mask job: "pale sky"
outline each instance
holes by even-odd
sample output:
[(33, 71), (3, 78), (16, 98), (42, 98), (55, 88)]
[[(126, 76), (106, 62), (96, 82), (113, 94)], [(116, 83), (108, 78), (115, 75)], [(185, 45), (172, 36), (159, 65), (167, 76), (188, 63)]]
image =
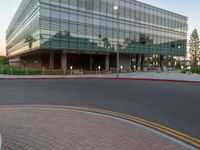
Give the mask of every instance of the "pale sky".
[[(200, 12), (199, 8), (200, 4), (200, 0), (139, 0), (139, 1), (156, 6), (162, 8), (178, 13), (179, 13), (188, 17), (189, 29), (188, 34), (190, 35), (193, 29), (195, 28), (199, 29), (198, 30), (200, 34), (200, 19), (199, 12)], [(21, 0), (1, 0), (0, 3), (0, 54), (5, 54), (5, 33), (8, 26)]]

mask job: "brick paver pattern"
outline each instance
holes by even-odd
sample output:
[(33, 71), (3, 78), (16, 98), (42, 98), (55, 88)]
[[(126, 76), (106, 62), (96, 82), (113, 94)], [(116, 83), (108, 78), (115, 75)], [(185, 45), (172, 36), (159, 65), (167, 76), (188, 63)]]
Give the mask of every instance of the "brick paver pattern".
[(66, 110), (52, 109), (36, 109), (38, 108), (30, 109), (26, 108), (22, 109), (18, 108), (14, 109), (7, 109), (3, 108), (5, 109), (0, 109), (0, 132), (3, 138), (3, 150), (184, 150), (189, 149), (175, 142), (165, 138), (162, 136), (139, 126), (117, 119), (105, 116), (88, 113), (77, 111)]

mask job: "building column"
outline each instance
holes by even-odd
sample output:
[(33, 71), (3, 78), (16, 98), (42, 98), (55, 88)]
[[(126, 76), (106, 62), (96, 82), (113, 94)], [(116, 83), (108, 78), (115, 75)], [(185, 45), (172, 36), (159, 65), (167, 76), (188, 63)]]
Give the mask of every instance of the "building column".
[(136, 70), (139, 70), (140, 58), (140, 54), (136, 54)]
[(105, 56), (105, 70), (108, 71), (110, 70), (110, 56), (111, 55), (107, 54)]
[(163, 55), (160, 55), (160, 58), (159, 63), (161, 71), (163, 71)]
[(141, 71), (145, 70), (144, 69), (144, 54), (141, 54)]
[(67, 53), (62, 53), (61, 60), (61, 65), (63, 70), (66, 69), (67, 69)]
[(94, 70), (93, 69), (93, 55), (90, 55), (90, 71)]
[(54, 53), (52, 52), (50, 52), (50, 58), (49, 61), (50, 59), (49, 65), (50, 63), (49, 67), (50, 69), (54, 69)]

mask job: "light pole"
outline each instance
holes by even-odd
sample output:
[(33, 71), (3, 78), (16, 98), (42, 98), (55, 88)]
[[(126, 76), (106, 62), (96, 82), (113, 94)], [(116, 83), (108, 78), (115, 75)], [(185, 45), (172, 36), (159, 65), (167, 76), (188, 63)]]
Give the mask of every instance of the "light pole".
[(181, 66), (181, 69), (184, 69), (184, 66)]
[(136, 69), (136, 65), (134, 65), (134, 72)]
[(113, 10), (117, 12), (117, 59), (116, 57), (117, 61), (117, 79), (119, 76), (119, 7), (115, 5), (113, 8), (115, 9)]
[(70, 66), (70, 72), (72, 76), (72, 74), (73, 66)]
[(121, 71), (121, 75), (123, 72), (123, 66), (120, 66)]
[(101, 72), (101, 66), (98, 66), (99, 74), (100, 76)]

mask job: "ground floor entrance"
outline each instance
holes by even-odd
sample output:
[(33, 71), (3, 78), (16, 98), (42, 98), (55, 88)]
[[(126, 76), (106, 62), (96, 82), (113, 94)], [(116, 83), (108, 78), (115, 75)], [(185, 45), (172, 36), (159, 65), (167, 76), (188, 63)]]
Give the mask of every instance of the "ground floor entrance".
[[(10, 65), (20, 66), (28, 68), (35, 68), (56, 69), (66, 69), (81, 70), (94, 71), (98, 69), (107, 71), (116, 70), (117, 66), (116, 63), (117, 65), (116, 53), (77, 53), (65, 51), (47, 51), (44, 53), (37, 53), (24, 55), (17, 58), (18, 61), (12, 61), (17, 59), (10, 59)], [(144, 70), (145, 67), (148, 67), (153, 66), (162, 68), (164, 63), (165, 64), (166, 64), (166, 60), (164, 56), (160, 55), (156, 55), (134, 54), (129, 54), (121, 53), (119, 59), (120, 69), (125, 71), (138, 70)]]

